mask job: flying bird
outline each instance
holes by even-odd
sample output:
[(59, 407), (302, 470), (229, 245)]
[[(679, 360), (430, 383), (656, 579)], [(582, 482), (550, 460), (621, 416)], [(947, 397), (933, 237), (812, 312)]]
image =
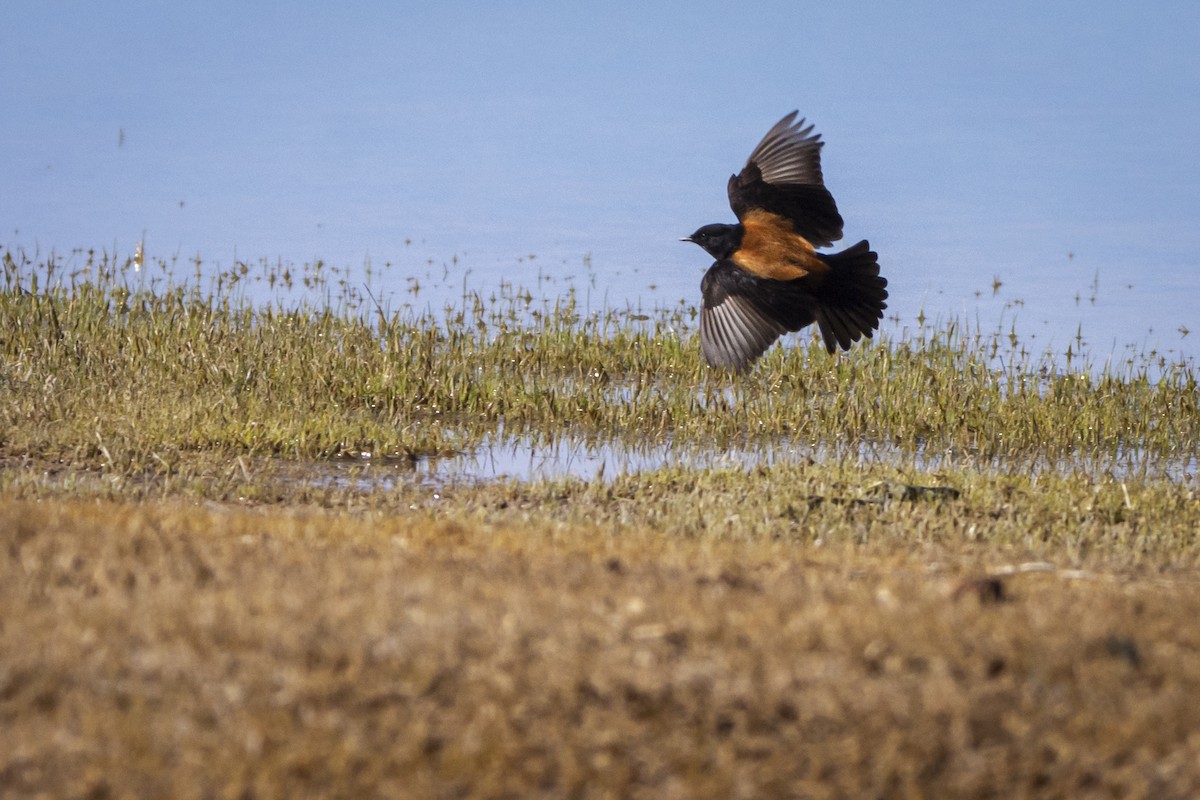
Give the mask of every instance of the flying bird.
[(878, 257), (865, 239), (840, 253), (817, 253), (843, 237), (843, 221), (831, 193), (825, 188), (820, 164), (821, 138), (794, 110), (772, 127), (753, 151), (740, 173), (729, 177), (728, 196), (737, 224), (707, 224), (681, 240), (698, 244), (716, 260), (701, 280), (701, 347), (708, 365), (736, 372), (743, 371), (782, 335), (816, 323), (828, 351), (847, 350), (862, 337), (872, 338), (886, 307), (887, 282), (879, 273)]

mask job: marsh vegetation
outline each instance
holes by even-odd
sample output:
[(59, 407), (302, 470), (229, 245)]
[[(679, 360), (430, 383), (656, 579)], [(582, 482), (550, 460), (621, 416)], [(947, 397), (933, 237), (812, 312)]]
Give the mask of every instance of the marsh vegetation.
[[(15, 794), (226, 796), (984, 796), (1032, 794), (1183, 797), (1200, 790), (1200, 636), (1197, 632), (1200, 420), (1195, 364), (1145, 352), (1098, 364), (1086, 351), (1034, 353), (1011, 331), (983, 332), (960, 320), (919, 320), (837, 358), (806, 337), (773, 349), (748, 377), (730, 378), (701, 367), (694, 310), (596, 310), (570, 290), (550, 297), (513, 285), (430, 309), (399, 308), (329, 266), (242, 265), (207, 279), (177, 266), (90, 253), (40, 259), (5, 252), (0, 313), (0, 784)], [(574, 451), (586, 469), (486, 470), (488, 451), (507, 448)], [(276, 299), (251, 302), (246, 286), (267, 287)]]

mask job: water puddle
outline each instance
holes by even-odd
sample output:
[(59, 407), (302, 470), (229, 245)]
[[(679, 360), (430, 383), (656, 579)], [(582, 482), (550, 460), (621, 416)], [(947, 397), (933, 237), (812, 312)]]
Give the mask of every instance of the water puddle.
[(367, 459), (334, 463), (317, 483), (325, 482), (338, 487), (365, 490), (385, 490), (399, 484), (422, 484), (431, 486), (509, 480), (530, 482), (578, 478), (583, 481), (612, 480), (622, 475), (650, 472), (669, 467), (700, 469), (713, 468), (748, 468), (786, 460), (800, 461), (830, 454), (828, 448), (775, 447), (767, 448), (737, 448), (721, 450), (678, 447), (671, 444), (648, 444), (636, 445), (582, 440), (564, 437), (541, 443), (529, 437), (506, 437), (496, 436), (473, 450), (448, 456), (422, 458), (410, 463), (376, 464)]
[(722, 447), (680, 444), (669, 442), (631, 444), (610, 440), (591, 440), (564, 436), (542, 441), (529, 437), (496, 434), (471, 451), (407, 462), (376, 463), (369, 459), (340, 461), (316, 470), (310, 478), (315, 484), (373, 492), (400, 486), (421, 485), (436, 488), (445, 485), (510, 480), (530, 482), (570, 479), (588, 481), (612, 481), (620, 476), (652, 472), (667, 468), (696, 469), (748, 469), (806, 462), (833, 463), (844, 462), (854, 467), (881, 464), (924, 472), (951, 469), (996, 474), (1015, 473), (1071, 473), (1100, 478), (1150, 477), (1185, 483), (1197, 481), (1200, 465), (1195, 455), (1166, 460), (1137, 452), (1122, 452), (1108, 458), (1050, 460), (1040, 456), (1020, 460), (983, 458), (976, 454), (952, 451), (903, 451), (893, 446), (864, 442), (835, 445), (774, 441)]

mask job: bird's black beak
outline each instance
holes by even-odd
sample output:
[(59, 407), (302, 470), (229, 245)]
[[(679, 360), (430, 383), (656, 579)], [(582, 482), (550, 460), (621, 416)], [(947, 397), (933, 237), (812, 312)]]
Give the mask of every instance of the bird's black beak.
[(693, 238), (690, 236), (686, 236), (688, 237), (681, 237), (678, 241), (685, 242), (694, 242)]

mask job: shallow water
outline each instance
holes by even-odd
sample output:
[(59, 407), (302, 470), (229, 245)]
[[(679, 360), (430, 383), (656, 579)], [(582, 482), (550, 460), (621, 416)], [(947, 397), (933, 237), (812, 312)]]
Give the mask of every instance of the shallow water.
[(621, 476), (675, 468), (748, 470), (790, 463), (835, 462), (851, 465), (881, 464), (933, 474), (940, 469), (964, 469), (989, 474), (1058, 472), (1076, 474), (1095, 479), (1155, 478), (1190, 484), (1196, 483), (1200, 465), (1194, 455), (1161, 459), (1139, 452), (1120, 452), (1108, 458), (1050, 459), (1038, 456), (1022, 459), (983, 458), (975, 454), (949, 451), (908, 453), (886, 445), (865, 442), (833, 446), (777, 441), (728, 447), (680, 446), (670, 442), (635, 444), (570, 437), (553, 437), (547, 442), (530, 437), (497, 435), (487, 438), (477, 449), (448, 456), (424, 457), (412, 461), (364, 457), (310, 465), (295, 480), (365, 491), (384, 491), (401, 486), (421, 485), (435, 491), (447, 485), (503, 480), (526, 482), (578, 479), (586, 482), (611, 481)]

